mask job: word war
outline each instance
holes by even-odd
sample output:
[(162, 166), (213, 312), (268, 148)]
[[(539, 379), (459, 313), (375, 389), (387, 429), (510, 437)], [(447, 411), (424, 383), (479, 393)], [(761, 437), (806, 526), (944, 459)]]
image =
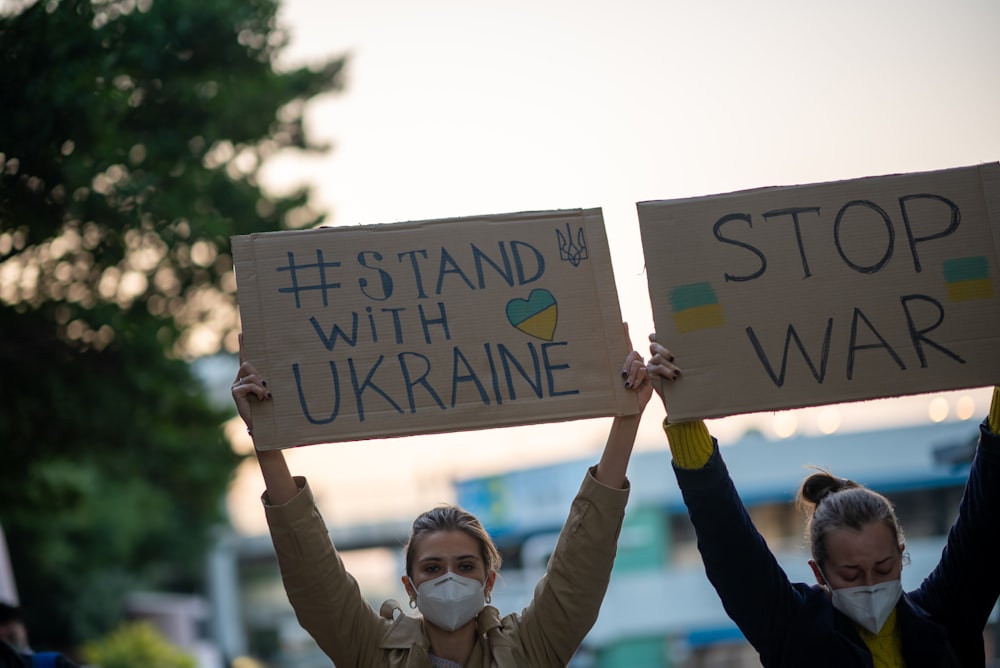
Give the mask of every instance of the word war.
[[(884, 322), (886, 314), (881, 312), (875, 320), (858, 307), (854, 308), (847, 326), (846, 344), (840, 352), (844, 354), (844, 369), (846, 381), (853, 380), (857, 367), (866, 367), (859, 357), (881, 355), (901, 372), (913, 367), (928, 368), (932, 362), (928, 352), (940, 353), (940, 359), (963, 365), (967, 361), (947, 345), (934, 340), (930, 334), (942, 324), (945, 318), (944, 306), (937, 300), (927, 295), (913, 294), (902, 296), (899, 300), (905, 326), (901, 328), (894, 323), (881, 329), (875, 321)], [(758, 333), (751, 325), (745, 331), (752, 350), (771, 382), (777, 387), (785, 386), (790, 350), (794, 346), (817, 384), (822, 384), (826, 379), (833, 346), (835, 319), (830, 317), (822, 328), (820, 341), (807, 345), (801, 332), (804, 328), (790, 323), (786, 328), (783, 346), (780, 350), (780, 363), (776, 365), (774, 361), (777, 355), (769, 355)], [(912, 351), (915, 356), (908, 364), (900, 350)], [(899, 338), (899, 342), (894, 346), (893, 337)], [(836, 327), (845, 327), (841, 321)]]

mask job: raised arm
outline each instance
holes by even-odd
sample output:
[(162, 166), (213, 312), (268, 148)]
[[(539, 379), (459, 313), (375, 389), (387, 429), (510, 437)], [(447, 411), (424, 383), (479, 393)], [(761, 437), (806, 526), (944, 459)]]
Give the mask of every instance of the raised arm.
[(980, 427), (980, 438), (956, 520), (949, 532), (947, 542), (938, 565), (911, 596), (925, 609), (946, 619), (958, 629), (983, 629), (1000, 595), (1000, 575), (996, 568), (996, 555), (1000, 547), (1000, 441), (1000, 386), (994, 387), (990, 411)]
[(633, 448), (643, 411), (652, 395), (653, 390), (641, 355), (635, 351), (631, 351), (624, 361), (621, 375), (626, 389), (635, 392), (640, 404), (640, 412), (634, 415), (614, 417), (606, 444), (594, 475), (599, 482), (610, 487), (623, 488), (625, 484), (627, 468)]
[[(315, 505), (311, 491), (303, 478), (294, 479), (290, 473), (282, 450), (257, 450), (256, 454), (266, 487), (265, 512), (286, 592), (301, 626), (312, 636), (323, 651), (338, 665), (362, 665), (365, 649), (375, 646), (384, 632), (384, 623), (363, 598), (356, 581), (346, 570), (331, 540), (327, 527)], [(239, 412), (253, 438), (252, 403), (271, 400), (266, 380), (243, 355), (241, 338), (241, 365), (230, 390)]]
[[(547, 657), (547, 665), (566, 665), (596, 621), (609, 582), (629, 491), (626, 472), (641, 418), (640, 414), (614, 418), (600, 462), (587, 474), (573, 503), (548, 564), (546, 575), (537, 585), (532, 603), (522, 611), (520, 630), (522, 641), (534, 656)], [(635, 350), (626, 355), (621, 370), (621, 380), (629, 391), (635, 393), (643, 410), (653, 394), (642, 358)]]
[[(794, 630), (801, 619), (807, 587), (803, 585), (801, 590), (792, 585), (755, 527), (738, 494), (704, 421), (670, 423), (669, 410), (664, 426), (673, 460), (674, 471), (698, 539), (698, 545), (707, 575), (729, 615), (760, 654), (763, 665), (790, 665), (782, 662), (786, 644), (781, 641), (790, 634), (803, 632)], [(662, 383), (679, 380), (681, 373), (670, 351), (651, 334), (650, 339), (650, 359), (647, 368), (654, 387), (662, 397)]]
[[(271, 392), (266, 388), (267, 384), (250, 362), (246, 361), (242, 345), (242, 335), (240, 335), (240, 366), (231, 388), (233, 398), (239, 413), (247, 427), (248, 431), (253, 439), (251, 402), (271, 400)], [(256, 454), (264, 482), (269, 503), (273, 505), (283, 505), (292, 499), (299, 491), (287, 466), (285, 458), (281, 450), (258, 450), (255, 443)]]
[[(701, 420), (677, 423), (669, 422), (669, 410), (663, 424), (674, 464), (683, 469), (698, 469), (706, 465), (714, 451), (714, 445), (705, 423)], [(651, 382), (667, 409), (662, 389), (663, 383), (679, 380), (682, 371), (675, 363), (675, 359), (670, 350), (657, 340), (655, 333), (649, 335), (651, 356), (647, 368)]]

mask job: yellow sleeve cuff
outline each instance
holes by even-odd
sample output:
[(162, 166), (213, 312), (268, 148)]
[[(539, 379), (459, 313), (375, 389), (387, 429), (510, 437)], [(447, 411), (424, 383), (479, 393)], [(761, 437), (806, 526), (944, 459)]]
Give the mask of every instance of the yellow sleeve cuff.
[(701, 421), (670, 423), (665, 419), (663, 425), (674, 462), (679, 468), (695, 469), (704, 467), (710, 459), (714, 449), (713, 441), (705, 423)]
[(1000, 386), (995, 386), (993, 393), (990, 411), (988, 417), (988, 427), (991, 433), (996, 434), (1000, 434)]

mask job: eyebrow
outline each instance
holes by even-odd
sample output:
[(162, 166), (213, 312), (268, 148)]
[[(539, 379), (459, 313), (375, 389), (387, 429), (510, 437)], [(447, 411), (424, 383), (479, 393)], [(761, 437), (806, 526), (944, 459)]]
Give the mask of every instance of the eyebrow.
[[(416, 563), (438, 562), (446, 560), (446, 557), (436, 556), (429, 556), (418, 559)], [(472, 554), (467, 555), (460, 555), (453, 558), (457, 561), (461, 561), (474, 560), (481, 561), (480, 555)]]
[[(895, 559), (897, 555), (889, 555), (873, 563), (873, 565), (876, 566), (882, 565), (886, 563)], [(862, 566), (858, 564), (841, 564), (838, 568), (858, 570), (862, 568)]]

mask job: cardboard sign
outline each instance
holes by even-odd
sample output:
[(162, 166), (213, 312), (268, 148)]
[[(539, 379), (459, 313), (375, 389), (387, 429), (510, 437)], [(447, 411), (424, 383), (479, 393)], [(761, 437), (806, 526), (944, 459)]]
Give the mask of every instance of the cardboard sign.
[(256, 444), (265, 449), (382, 437), (454, 431), (636, 413), (639, 405), (621, 386), (620, 367), (629, 346), (624, 335), (601, 209), (510, 214), (393, 224), (257, 234), (232, 238), (246, 355), (267, 380), (274, 399), (256, 406), (253, 419)]
[(666, 387), (669, 417), (676, 421), (992, 385), (1000, 381), (1000, 292), (997, 288), (1000, 199), (1000, 163), (981, 166), (790, 187), (772, 187), (697, 198), (637, 203), (654, 320), (659, 340), (672, 350), (685, 376)]

